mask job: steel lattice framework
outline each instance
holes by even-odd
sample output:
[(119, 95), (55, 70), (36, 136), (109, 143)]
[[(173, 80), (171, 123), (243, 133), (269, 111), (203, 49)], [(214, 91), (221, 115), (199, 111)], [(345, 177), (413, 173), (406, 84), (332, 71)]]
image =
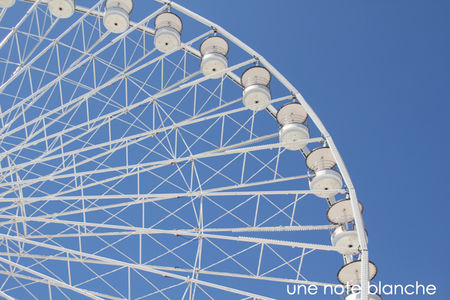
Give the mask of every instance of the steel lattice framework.
[[(104, 1), (78, 1), (75, 15), (66, 21), (51, 15), (45, 1), (22, 1), (0, 12), (0, 159), (1, 163), (0, 192), (0, 295), (9, 299), (25, 297), (40, 298), (144, 299), (151, 297), (173, 299), (236, 297), (247, 299), (271, 299), (261, 287), (261, 283), (333, 284), (328, 274), (336, 274), (335, 264), (324, 272), (324, 278), (314, 278), (318, 262), (336, 260), (336, 248), (329, 243), (329, 231), (337, 226), (326, 222), (325, 213), (328, 204), (314, 196), (308, 185), (311, 176), (304, 163), (304, 155), (313, 147), (329, 145), (346, 184), (339, 194), (347, 194), (351, 201), (361, 249), (362, 278), (368, 278), (368, 259), (367, 240), (356, 194), (349, 175), (332, 139), (320, 120), (299, 92), (263, 57), (221, 27), (175, 3), (163, 1), (148, 3), (153, 11), (119, 35), (108, 32), (102, 25)], [(274, 117), (281, 105), (293, 101), (301, 103), (308, 113), (311, 137), (303, 151), (288, 151), (278, 139), (278, 125)], [(272, 102), (266, 110), (254, 113), (243, 106), (240, 76), (243, 70), (254, 65), (262, 65), (272, 73)], [(216, 33), (230, 41), (230, 64), (219, 79), (203, 76), (199, 69), (199, 45), (204, 38)], [(168, 9), (179, 14), (184, 23), (182, 43), (177, 50), (162, 54), (153, 47), (154, 17)], [(362, 280), (363, 299), (367, 299), (367, 280)]]

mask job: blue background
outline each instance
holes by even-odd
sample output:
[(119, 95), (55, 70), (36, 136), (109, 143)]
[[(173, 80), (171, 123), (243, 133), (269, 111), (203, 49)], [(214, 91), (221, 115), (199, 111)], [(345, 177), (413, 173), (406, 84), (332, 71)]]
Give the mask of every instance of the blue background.
[(439, 290), (435, 296), (385, 296), (384, 299), (450, 299), (449, 272), (450, 265), (447, 253), (449, 246), (448, 203), (447, 199), (450, 167), (449, 151), (450, 37), (450, 1), (432, 0), (320, 1), (210, 1), (190, 0), (179, 3), (222, 26), (265, 57), (300, 91), (316, 112), (332, 135), (346, 163), (360, 199), (365, 205), (364, 217), (369, 234), (369, 247), (371, 259), (378, 265), (379, 272), (376, 278), (386, 284), (393, 283), (406, 284), (418, 281), (425, 284), (436, 284)]

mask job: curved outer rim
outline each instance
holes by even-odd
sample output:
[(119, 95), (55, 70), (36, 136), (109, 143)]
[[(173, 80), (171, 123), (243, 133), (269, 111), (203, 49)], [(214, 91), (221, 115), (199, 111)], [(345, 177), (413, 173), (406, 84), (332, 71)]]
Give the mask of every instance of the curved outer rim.
[(331, 136), (319, 118), (300, 93), (286, 78), (263, 57), (258, 53), (225, 30), (214, 23), (204, 18), (177, 4), (163, 0), (154, 0), (161, 3), (170, 4), (172, 7), (201, 22), (208, 26), (214, 27), (224, 36), (250, 54), (258, 59), (284, 86), (290, 90), (303, 106), (310, 117), (322, 134), (331, 149), (341, 173), (349, 191), (356, 226), (361, 249), (362, 272), (361, 273), (361, 288), (362, 300), (368, 300), (368, 286), (369, 258), (367, 246), (367, 241), (362, 216), (359, 210), (359, 206), (356, 192), (345, 164)]
[[(269, 80), (267, 84), (263, 86), (269, 87), (272, 77), (271, 71), (267, 68), (265, 66), (261, 66), (257, 65), (259, 66), (254, 66), (250, 67), (243, 72), (241, 76), (239, 81), (241, 85), (241, 86), (245, 86), (242, 83), (242, 79), (243, 75), (249, 71), (250, 70), (256, 68), (262, 68), (267, 69), (267, 70), (269, 74)], [(158, 0), (154, 0), (156, 1)], [(244, 48), (243, 50), (245, 50)], [(262, 85), (264, 84), (260, 84)]]
[[(226, 38), (254, 57), (276, 78), (280, 81), (303, 106), (311, 119), (322, 134), (331, 150), (349, 193), (356, 227), (361, 248), (361, 259), (362, 263), (361, 280), (361, 288), (362, 300), (368, 300), (369, 288), (369, 281), (367, 280), (369, 273), (369, 252), (367, 246), (367, 238), (365, 234), (365, 228), (361, 213), (359, 210), (359, 202), (351, 178), (344, 162), (331, 136), (317, 115), (298, 90), (272, 65), (261, 55), (236, 37), (221, 27), (207, 19), (174, 2), (166, 0), (153, 0), (156, 2), (163, 4), (176, 10), (190, 17), (203, 24), (212, 28)], [(99, 11), (76, 5), (75, 10), (81, 12), (88, 13), (98, 16), (103, 16), (104, 12)], [(130, 22), (130, 26), (137, 27), (137, 29), (153, 34), (155, 30), (136, 22)], [(186, 50), (195, 55), (201, 57), (200, 51), (189, 46), (185, 46)], [(47, 4), (49, 0), (23, 0), (27, 2), (31, 2), (35, 5), (39, 3), (43, 4)], [(240, 83), (240, 79), (235, 73), (229, 73), (228, 76), (235, 81)], [(276, 113), (276, 110), (271, 104), (267, 109), (274, 117)], [(4, 45), (5, 40), (0, 43), (0, 47)]]
[[(224, 38), (220, 36), (212, 35), (207, 37), (202, 41), (202, 42), (199, 47), (199, 50), (202, 56), (206, 54), (201, 53), (201, 52), (200, 48), (201, 49), (203, 44), (209, 39), (214, 37), (215, 38), (219, 38), (223, 40), (227, 45), (227, 50), (224, 56), (227, 56), (229, 52), (229, 45), (228, 41)], [(220, 52), (219, 54), (221, 54)]]
[[(302, 105), (298, 102), (297, 102), (293, 101), (295, 102), (290, 102), (283, 105), (279, 108), (275, 116), (276, 119), (280, 126), (281, 124), (278, 119), (278, 115), (280, 110), (285, 107), (289, 105), (298, 104)], [(301, 124), (303, 124), (307, 121), (308, 117), (308, 113), (305, 119)]]

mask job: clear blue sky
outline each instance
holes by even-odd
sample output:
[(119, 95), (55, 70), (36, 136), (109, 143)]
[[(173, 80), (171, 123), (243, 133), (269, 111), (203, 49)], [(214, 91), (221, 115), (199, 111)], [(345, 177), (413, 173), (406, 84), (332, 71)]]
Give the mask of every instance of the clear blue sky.
[(210, 1), (191, 0), (178, 2), (194, 11), (218, 23), (264, 56), (296, 86), (316, 111), (334, 138), (350, 172), (360, 199), (365, 205), (364, 217), (369, 234), (369, 246), (371, 258), (380, 267), (377, 279), (385, 283), (409, 283), (415, 281), (438, 284), (438, 295), (431, 297), (396, 297), (396, 299), (449, 299), (450, 294), (448, 270), (450, 266), (447, 253), (450, 246), (448, 218), (450, 206), (446, 197), (450, 171), (449, 147), (450, 70), (450, 1), (405, 0), (351, 1), (320, 0), (312, 1)]

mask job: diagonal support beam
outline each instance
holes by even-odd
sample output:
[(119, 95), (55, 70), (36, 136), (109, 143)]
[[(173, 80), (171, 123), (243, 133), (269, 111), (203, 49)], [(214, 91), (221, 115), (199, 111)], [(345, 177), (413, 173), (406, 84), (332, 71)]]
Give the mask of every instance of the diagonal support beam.
[(19, 269), (23, 270), (27, 272), (43, 279), (52, 285), (63, 287), (67, 289), (71, 290), (79, 294), (84, 295), (92, 299), (98, 300), (102, 300), (103, 299), (91, 293), (86, 291), (70, 285), (62, 281), (58, 280), (29, 268), (13, 262), (4, 258), (0, 257), (0, 262), (7, 264)]
[[(69, 249), (58, 246), (49, 245), (44, 243), (29, 240), (24, 238), (2, 234), (0, 234), (0, 238), (9, 239), (41, 247), (71, 254), (77, 256), (90, 258), (101, 261), (108, 262), (122, 266), (148, 272), (166, 277), (169, 277), (191, 283), (202, 285), (240, 295), (253, 298), (267, 300), (274, 300), (274, 299), (253, 293), (229, 287), (202, 280), (192, 278), (165, 271), (160, 270), (144, 265), (137, 265), (123, 262), (113, 259)], [(9, 261), (3, 258), (0, 258), (0, 262), (9, 263)], [(31, 270), (33, 272), (37, 272), (36, 276), (40, 277), (45, 275), (35, 271)], [(93, 299), (102, 299), (91, 294)], [(17, 267), (24, 268), (26, 269), (26, 267), (17, 264)], [(68, 288), (72, 286), (69, 285), (64, 283)], [(50, 281), (55, 279), (49, 278)]]

